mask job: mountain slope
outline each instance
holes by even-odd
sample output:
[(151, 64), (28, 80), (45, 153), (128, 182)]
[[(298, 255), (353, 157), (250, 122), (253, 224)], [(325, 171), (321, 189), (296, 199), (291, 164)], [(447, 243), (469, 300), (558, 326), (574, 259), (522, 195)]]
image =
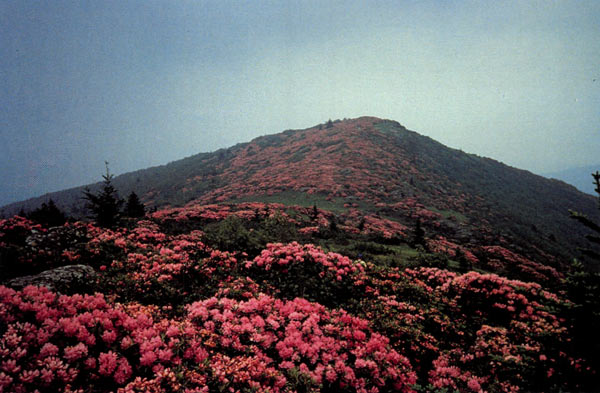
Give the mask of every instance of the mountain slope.
[[(342, 213), (358, 210), (374, 213), (412, 227), (417, 219), (423, 221), (429, 237), (443, 236), (461, 244), (508, 245), (522, 254), (547, 264), (556, 265), (555, 256), (566, 260), (577, 254), (576, 247), (584, 245), (582, 239), (585, 231), (568, 217), (569, 208), (598, 219), (595, 199), (560, 181), (546, 179), (528, 172), (509, 167), (496, 161), (449, 148), (429, 138), (408, 130), (397, 122), (368, 117), (339, 121), (303, 130), (291, 130), (281, 133), (257, 138), (250, 142), (212, 153), (203, 153), (162, 166), (125, 174), (115, 178), (114, 183), (123, 195), (134, 189), (149, 206), (180, 206), (187, 203), (202, 204), (219, 202), (262, 201), (290, 203), (308, 206), (315, 204)], [(59, 206), (70, 208), (70, 213), (83, 214), (80, 187), (4, 207), (5, 214), (35, 208), (48, 198), (53, 198)]]
[(594, 189), (595, 187), (592, 181), (591, 173), (594, 173), (600, 169), (600, 163), (599, 165), (571, 168), (560, 171), (549, 173), (544, 173), (543, 175), (548, 178), (555, 178), (566, 182), (576, 187), (581, 191), (592, 195), (595, 193)]

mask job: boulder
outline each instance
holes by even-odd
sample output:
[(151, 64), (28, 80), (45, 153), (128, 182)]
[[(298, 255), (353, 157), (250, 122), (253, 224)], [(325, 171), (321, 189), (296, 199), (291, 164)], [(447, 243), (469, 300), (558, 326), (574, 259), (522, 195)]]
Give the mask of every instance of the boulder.
[(79, 265), (68, 265), (45, 271), (35, 275), (23, 276), (12, 279), (5, 283), (5, 285), (18, 290), (30, 285), (37, 286), (45, 286), (53, 291), (65, 293), (71, 293), (79, 291), (84, 292), (88, 292), (95, 284), (97, 275), (94, 269), (90, 266), (78, 264)]

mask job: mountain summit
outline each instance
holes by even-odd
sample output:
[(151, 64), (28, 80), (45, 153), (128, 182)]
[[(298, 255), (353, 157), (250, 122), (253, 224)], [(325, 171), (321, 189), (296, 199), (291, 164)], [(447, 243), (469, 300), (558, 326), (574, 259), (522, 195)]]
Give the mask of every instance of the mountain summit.
[[(160, 207), (190, 204), (229, 203), (255, 201), (281, 202), (285, 204), (326, 207), (338, 212), (367, 211), (399, 222), (411, 228), (420, 219), (431, 234), (440, 233), (456, 242), (483, 244), (511, 244), (528, 256), (550, 260), (557, 256), (567, 259), (575, 255), (584, 235), (579, 225), (569, 218), (568, 210), (572, 209), (592, 217), (598, 217), (594, 198), (560, 181), (546, 179), (526, 171), (513, 168), (493, 160), (449, 148), (429, 138), (407, 129), (398, 122), (371, 117), (363, 117), (355, 119), (332, 121), (302, 130), (290, 130), (277, 134), (259, 137), (249, 142), (211, 153), (203, 153), (164, 165), (121, 175), (114, 179), (114, 183), (123, 195), (134, 190), (148, 206)], [(14, 213), (21, 208), (33, 209), (49, 198), (73, 214), (81, 214), (81, 187), (6, 206), (5, 213)]]

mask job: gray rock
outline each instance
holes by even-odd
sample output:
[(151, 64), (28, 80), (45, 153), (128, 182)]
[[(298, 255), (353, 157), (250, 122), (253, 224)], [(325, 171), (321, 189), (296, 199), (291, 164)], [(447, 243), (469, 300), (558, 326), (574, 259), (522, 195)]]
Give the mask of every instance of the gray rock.
[(54, 291), (65, 293), (92, 287), (95, 283), (97, 274), (92, 267), (85, 265), (77, 264), (79, 265), (69, 265), (60, 267), (42, 272), (36, 275), (24, 276), (12, 279), (5, 283), (5, 285), (13, 288), (19, 290), (29, 285), (38, 286), (45, 286)]

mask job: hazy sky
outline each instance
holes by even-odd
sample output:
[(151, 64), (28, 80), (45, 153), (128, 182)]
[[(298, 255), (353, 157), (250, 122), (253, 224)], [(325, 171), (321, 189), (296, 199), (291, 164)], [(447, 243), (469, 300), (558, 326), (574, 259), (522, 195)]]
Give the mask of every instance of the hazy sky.
[(106, 159), (115, 174), (156, 165), (289, 129), (304, 128), (332, 119), (369, 115), (396, 120), (405, 126), (455, 148), (485, 156), (538, 173), (600, 163), (600, 1), (354, 1), (124, 1), (0, 1), (0, 204), (100, 180)]

